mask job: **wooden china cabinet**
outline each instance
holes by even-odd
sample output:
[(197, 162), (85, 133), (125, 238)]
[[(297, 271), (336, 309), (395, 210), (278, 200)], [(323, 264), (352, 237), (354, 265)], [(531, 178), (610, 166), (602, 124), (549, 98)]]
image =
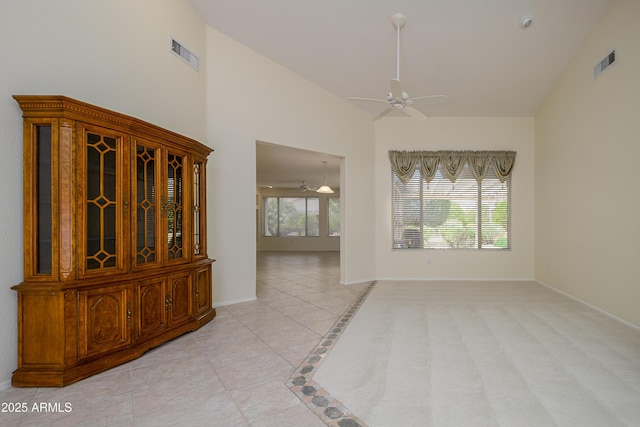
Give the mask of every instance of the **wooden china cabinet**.
[(63, 386), (141, 356), (146, 351), (186, 332), (195, 330), (214, 318), (216, 313), (211, 302), (211, 271), (213, 260), (206, 255), (206, 165), (211, 149), (196, 141), (137, 119), (63, 96), (27, 96), (14, 96), (23, 112), (24, 124), (24, 282), (12, 288), (18, 292), (18, 368), (12, 375), (13, 386)]

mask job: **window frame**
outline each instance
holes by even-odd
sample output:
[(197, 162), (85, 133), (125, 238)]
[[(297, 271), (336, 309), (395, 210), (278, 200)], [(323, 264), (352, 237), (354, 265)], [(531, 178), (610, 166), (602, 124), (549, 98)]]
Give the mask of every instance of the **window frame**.
[[(320, 237), (320, 197), (310, 197), (304, 196), (300, 197), (284, 196), (263, 196), (263, 203), (262, 228), (262, 237), (269, 238), (275, 237), (278, 238), (315, 238)], [(281, 235), (281, 222), (282, 218), (280, 208), (282, 199), (292, 199), (297, 200), (304, 199), (305, 203), (304, 216), (304, 235)], [(268, 203), (269, 198), (277, 200), (277, 213), (276, 234), (267, 234), (268, 227), (267, 223), (269, 214)], [(317, 234), (309, 235), (309, 199), (316, 200), (318, 209), (316, 215), (316, 223)]]
[[(333, 238), (334, 237), (340, 237), (341, 233), (340, 214), (340, 197), (326, 197), (327, 208), (326, 206), (327, 214), (327, 237)], [(331, 206), (332, 200), (337, 201), (338, 205), (338, 227), (337, 234), (331, 234), (331, 217), (332, 219), (331, 210)]]
[[(483, 180), (477, 180), (471, 175), (469, 164), (465, 162), (459, 178), (470, 183), (472, 178), (475, 183), (475, 208), (466, 212), (475, 211), (475, 216), (472, 228), (474, 242), (472, 246), (459, 247), (455, 246), (427, 246), (428, 239), (424, 237), (428, 226), (426, 218), (425, 207), (428, 200), (437, 200), (443, 197), (427, 198), (424, 189), (434, 185), (446, 186), (451, 185), (453, 190), (462, 183), (457, 179), (452, 183), (439, 169), (428, 184), (418, 166), (409, 180), (404, 185), (392, 166), (391, 171), (391, 217), (392, 249), (460, 250), (503, 251), (510, 251), (512, 247), (512, 217), (511, 210), (512, 188), (512, 178), (511, 174), (501, 182), (494, 172), (490, 170)], [(506, 227), (503, 231), (506, 235), (506, 246), (484, 243), (483, 226), (487, 225), (483, 217), (490, 217), (495, 211), (495, 202), (493, 198), (483, 197), (483, 182), (485, 193), (489, 185), (496, 185), (496, 179), (506, 192), (506, 197), (502, 198), (506, 203)], [(417, 209), (412, 212), (414, 217), (418, 214), (412, 225), (406, 223), (406, 201), (417, 200)], [(395, 196), (398, 188), (410, 186), (419, 193), (417, 198)], [(470, 199), (469, 194), (452, 195), (444, 200), (457, 200)], [(486, 200), (492, 200), (493, 213), (487, 212), (489, 205)], [(406, 232), (415, 229), (413, 237)], [(447, 213), (447, 222), (452, 218)], [(434, 229), (437, 227), (428, 227)]]

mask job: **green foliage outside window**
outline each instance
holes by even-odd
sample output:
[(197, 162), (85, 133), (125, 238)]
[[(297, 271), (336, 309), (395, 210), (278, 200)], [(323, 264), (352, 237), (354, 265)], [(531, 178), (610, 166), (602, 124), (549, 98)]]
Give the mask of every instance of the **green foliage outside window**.
[(318, 198), (265, 198), (265, 228), (264, 232), (265, 236), (319, 236), (319, 225)]
[(328, 198), (328, 236), (340, 236), (340, 198)]

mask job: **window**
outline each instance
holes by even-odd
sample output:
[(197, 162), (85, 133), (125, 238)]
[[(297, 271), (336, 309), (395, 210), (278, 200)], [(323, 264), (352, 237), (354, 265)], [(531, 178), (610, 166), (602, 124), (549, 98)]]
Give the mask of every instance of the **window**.
[[(510, 153), (506, 162), (500, 155), (490, 156), (477, 163), (475, 158), (469, 159), (473, 154), (494, 152), (456, 152), (458, 168), (453, 169), (443, 161), (442, 152), (413, 152), (418, 153), (429, 153), (430, 161), (414, 161), (413, 166), (405, 159), (400, 161), (401, 166), (392, 167), (392, 213), (393, 247), (397, 249), (412, 248), (443, 249), (510, 249), (510, 212), (511, 168), (516, 154), (512, 152), (496, 152)], [(508, 174), (501, 173), (505, 161), (508, 166)]]
[(315, 198), (311, 197), (307, 198), (266, 197), (264, 200), (264, 235), (285, 237), (296, 236), (319, 236), (319, 198)]
[(328, 236), (340, 236), (340, 198), (328, 198)]

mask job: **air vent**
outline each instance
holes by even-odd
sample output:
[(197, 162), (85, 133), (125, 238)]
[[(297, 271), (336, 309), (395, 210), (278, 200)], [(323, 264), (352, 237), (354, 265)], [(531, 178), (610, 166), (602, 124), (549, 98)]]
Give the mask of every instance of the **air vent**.
[(173, 38), (171, 40), (171, 51), (179, 57), (190, 65), (195, 69), (199, 71), (199, 58), (189, 50), (186, 48), (179, 42)]
[(601, 61), (594, 67), (594, 79), (598, 77), (602, 72), (614, 63), (616, 58), (615, 54), (615, 50), (614, 50), (610, 53)]

